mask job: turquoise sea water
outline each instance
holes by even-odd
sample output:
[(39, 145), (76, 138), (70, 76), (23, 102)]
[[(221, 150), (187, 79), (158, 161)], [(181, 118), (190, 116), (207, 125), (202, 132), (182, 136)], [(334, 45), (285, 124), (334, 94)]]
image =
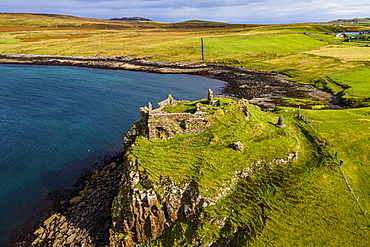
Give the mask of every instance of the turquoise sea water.
[(139, 108), (151, 102), (155, 105), (170, 93), (177, 99), (186, 99), (193, 100), (207, 97), (207, 88), (211, 88), (217, 91), (224, 84), (220, 81), (196, 76), (146, 73), (116, 70), (101, 70), (84, 68), (16, 65), (0, 65), (0, 246), (9, 240), (10, 233), (41, 207), (43, 200), (50, 191), (68, 186), (80, 175), (82, 170), (96, 161), (98, 156), (119, 151), (122, 147), (123, 135), (135, 121), (139, 119)]

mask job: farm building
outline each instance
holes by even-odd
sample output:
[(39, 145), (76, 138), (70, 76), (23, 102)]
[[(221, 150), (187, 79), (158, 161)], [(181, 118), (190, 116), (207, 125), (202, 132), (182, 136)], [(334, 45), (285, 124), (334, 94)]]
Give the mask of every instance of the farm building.
[(336, 36), (337, 37), (344, 37), (345, 35), (348, 36), (355, 36), (359, 35), (359, 32), (339, 32), (341, 33), (337, 33)]
[(370, 35), (370, 30), (363, 30), (359, 32), (359, 35)]

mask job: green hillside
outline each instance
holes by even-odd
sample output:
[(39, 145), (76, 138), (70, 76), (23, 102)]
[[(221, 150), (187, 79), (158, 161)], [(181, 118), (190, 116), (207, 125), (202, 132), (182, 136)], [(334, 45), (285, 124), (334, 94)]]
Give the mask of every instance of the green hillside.
[(313, 39), (302, 34), (270, 35), (267, 34), (263, 35), (240, 36), (236, 37), (229, 37), (209, 38), (205, 39), (205, 47), (206, 59), (212, 61), (226, 61), (240, 60), (240, 64), (243, 65), (249, 60), (253, 62), (263, 61), (269, 58), (283, 57), (289, 54), (296, 52), (307, 50), (325, 45), (327, 43)]
[(355, 109), (340, 111), (313, 111), (305, 110), (304, 114), (309, 118), (312, 125), (320, 136), (329, 142), (332, 155), (336, 152), (338, 153), (338, 160), (344, 160), (344, 162), (341, 170), (348, 180), (356, 196), (360, 197), (359, 201), (365, 211), (370, 209), (370, 191), (368, 185), (370, 182), (370, 169), (369, 165), (370, 161), (370, 108)]
[[(229, 191), (218, 200), (216, 204), (206, 207), (200, 213), (198, 222), (192, 223), (181, 218), (158, 239), (142, 246), (192, 246), (201, 239), (203, 244), (246, 246), (351, 246), (355, 241), (357, 246), (366, 246), (370, 237), (369, 219), (363, 213), (369, 209), (370, 194), (367, 186), (368, 182), (369, 140), (370, 112), (367, 108), (347, 111), (300, 111), (306, 121), (298, 119), (299, 110), (282, 108), (270, 113), (263, 112), (252, 105), (248, 106), (250, 119), (246, 120), (235, 103), (230, 103), (218, 108), (210, 107), (206, 110), (211, 116), (211, 129), (199, 134), (180, 135), (168, 140), (148, 140), (140, 137), (129, 151), (130, 160), (136, 165), (135, 169), (146, 172), (155, 186), (156, 193), (164, 193), (160, 190), (163, 177), (181, 184), (194, 180), (199, 186), (199, 193), (206, 198), (218, 196), (223, 191)], [(275, 125), (279, 115), (285, 115), (286, 128), (280, 128)], [(230, 145), (240, 140), (246, 148), (242, 151), (234, 150)], [(298, 159), (287, 163), (278, 161), (298, 152)], [(343, 173), (354, 190), (353, 194), (348, 188)], [(345, 161), (343, 166), (338, 165), (341, 158)], [(361, 198), (358, 204), (354, 194)], [(335, 152), (339, 153), (334, 159)], [(336, 130), (330, 127), (337, 126)], [(146, 191), (143, 187), (137, 188)]]
[(335, 81), (342, 86), (345, 90), (344, 89), (345, 96), (342, 98), (350, 102), (350, 104), (358, 106), (370, 106), (370, 89), (368, 81), (370, 77), (370, 69), (363, 69), (361, 70), (357, 70), (349, 72), (339, 74), (331, 76), (330, 78)]

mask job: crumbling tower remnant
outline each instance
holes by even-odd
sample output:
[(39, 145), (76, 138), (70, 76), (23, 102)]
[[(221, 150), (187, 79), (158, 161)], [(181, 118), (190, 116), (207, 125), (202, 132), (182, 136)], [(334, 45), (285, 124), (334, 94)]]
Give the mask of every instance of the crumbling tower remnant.
[(239, 107), (239, 111), (243, 113), (245, 117), (245, 120), (248, 120), (249, 119), (249, 115), (248, 104), (249, 104), (248, 100), (244, 99), (240, 99), (238, 102)]
[(214, 95), (213, 90), (209, 89), (208, 90), (208, 104), (212, 106), (220, 106), (220, 100), (216, 100), (214, 99)]
[(208, 90), (208, 103), (211, 104), (211, 103), (214, 99), (214, 95), (213, 90), (209, 89)]
[(168, 105), (176, 105), (176, 101), (174, 99), (171, 94), (168, 94), (168, 96), (166, 100), (159, 102), (158, 101), (157, 107), (158, 105), (158, 109), (156, 110), (161, 110)]
[(150, 114), (151, 114), (151, 113), (153, 109), (152, 110), (152, 105), (149, 101), (148, 106), (141, 107), (140, 110), (140, 118), (142, 122), (147, 122)]

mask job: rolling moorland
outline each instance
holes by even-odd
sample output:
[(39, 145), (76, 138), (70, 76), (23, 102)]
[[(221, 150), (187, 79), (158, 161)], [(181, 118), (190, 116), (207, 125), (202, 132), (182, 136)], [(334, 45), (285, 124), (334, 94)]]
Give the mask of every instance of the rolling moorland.
[[(212, 128), (200, 134), (180, 135), (166, 141), (150, 142), (144, 138), (138, 138), (130, 151), (129, 158), (138, 164), (137, 170), (149, 172), (150, 179), (155, 183), (161, 183), (158, 174), (171, 177), (174, 182), (197, 181), (200, 195), (212, 198), (236, 172), (254, 161), (284, 158), (299, 148), (300, 153), (297, 161), (266, 168), (258, 168), (244, 179), (239, 179), (232, 191), (213, 205), (203, 209), (200, 222), (190, 222), (181, 217), (157, 239), (146, 239), (148, 246), (196, 245), (212, 243), (216, 246), (234, 245), (257, 246), (367, 246), (370, 238), (370, 220), (367, 213), (370, 208), (370, 107), (370, 48), (367, 42), (343, 42), (343, 38), (335, 38), (336, 32), (366, 30), (366, 23), (334, 24), (246, 25), (192, 21), (180, 23), (167, 23), (87, 19), (70, 16), (18, 14), (0, 14), (0, 53), (5, 54), (32, 54), (78, 56), (110, 56), (159, 61), (199, 64), (222, 64), (262, 71), (275, 71), (289, 76), (288, 81), (311, 85), (337, 95), (343, 103), (354, 109), (334, 110), (316, 110), (325, 107), (325, 103), (319, 102), (308, 109), (297, 110), (297, 106), (305, 107), (310, 98), (295, 97), (280, 99), (293, 107), (281, 107), (264, 112), (249, 104), (250, 120), (244, 121), (234, 102), (224, 102), (221, 108), (210, 108)], [(242, 141), (246, 147), (241, 154), (230, 149), (229, 145), (238, 140)], [(277, 116), (285, 116), (287, 128), (276, 129)], [(131, 236), (115, 229), (118, 242)], [(204, 42), (204, 62), (202, 58), (201, 38)], [(115, 206), (120, 205), (119, 196), (115, 201)], [(344, 161), (343, 166), (338, 165), (340, 160)], [(113, 212), (113, 217), (118, 217), (117, 212)]]

